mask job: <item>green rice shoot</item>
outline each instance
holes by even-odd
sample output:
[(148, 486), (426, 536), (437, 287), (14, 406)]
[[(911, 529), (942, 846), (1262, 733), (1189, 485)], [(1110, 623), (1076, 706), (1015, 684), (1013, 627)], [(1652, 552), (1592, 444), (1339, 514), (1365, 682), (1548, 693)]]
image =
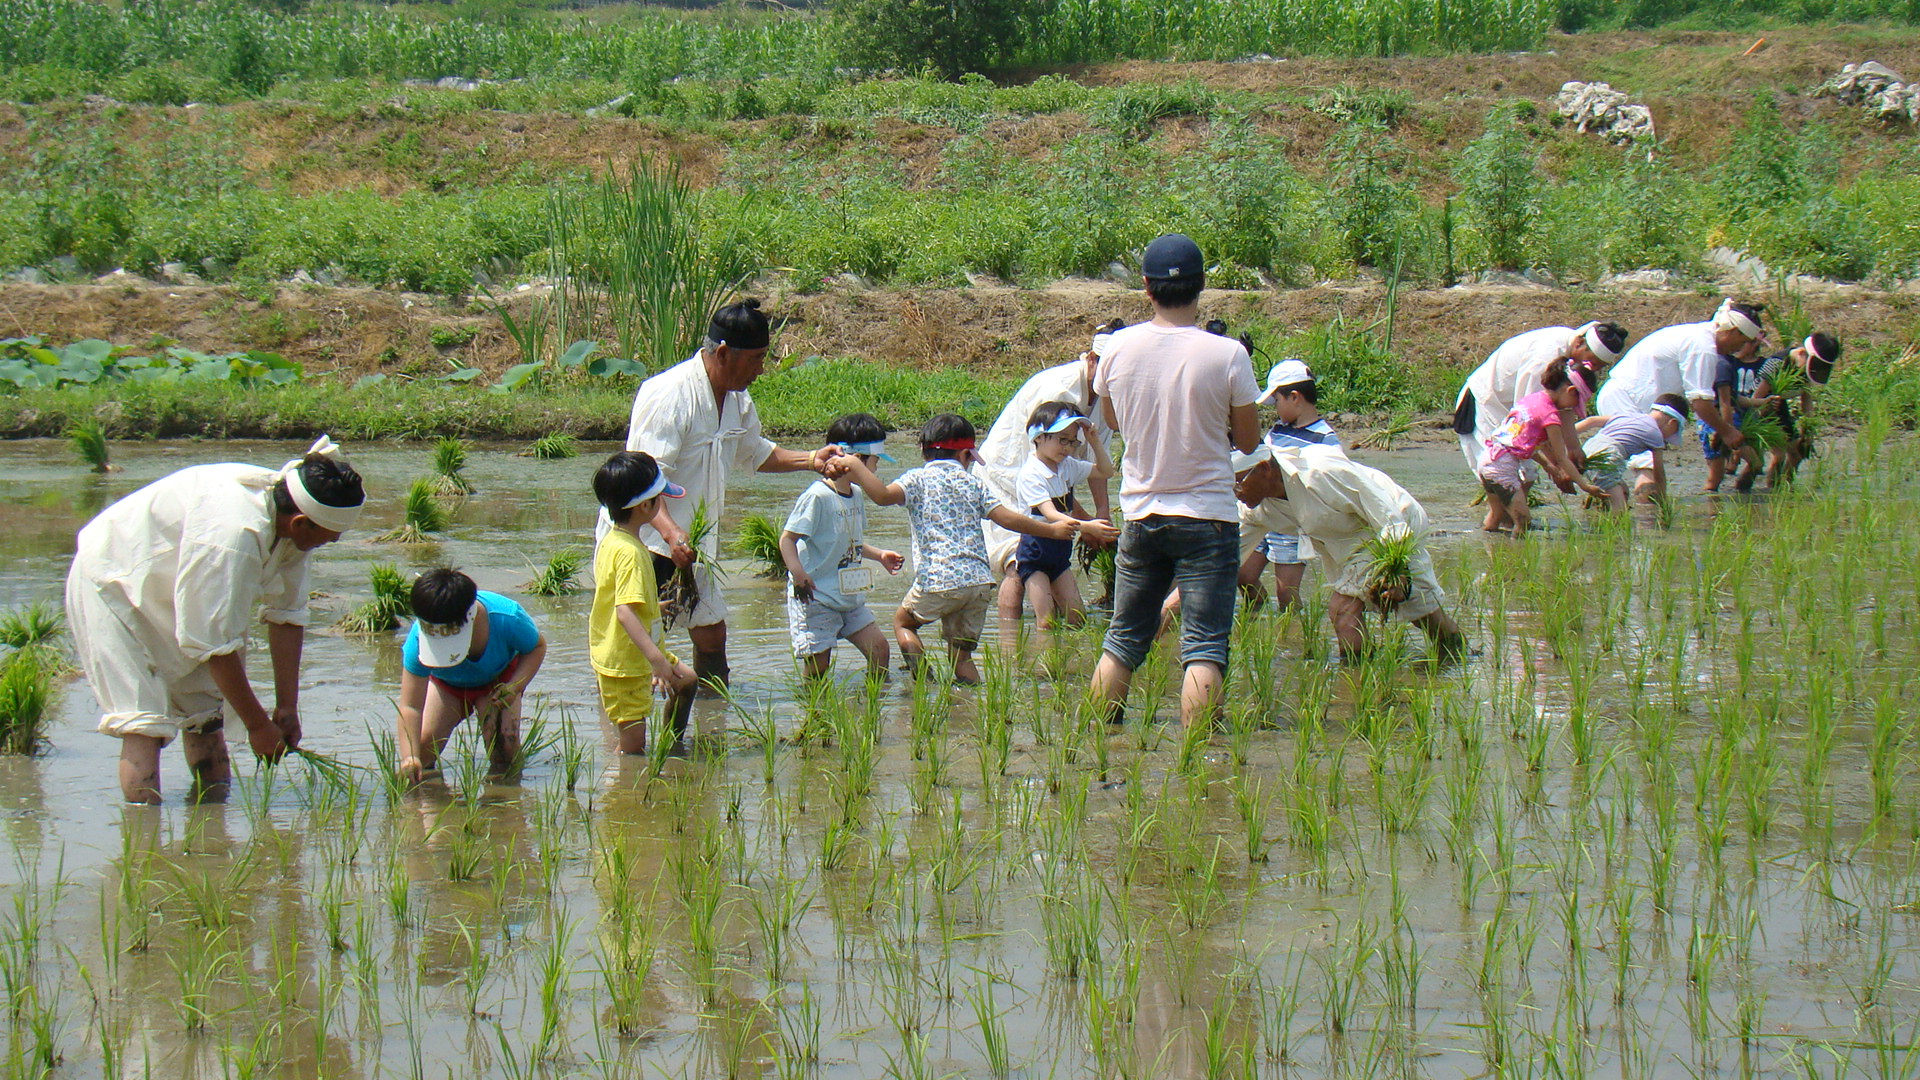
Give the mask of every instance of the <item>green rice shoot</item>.
[(476, 489), (463, 474), (468, 456), (468, 449), (461, 440), (451, 437), (443, 437), (437, 441), (434, 453), (434, 465), (433, 489), (436, 494), (451, 497), (469, 494)]
[(110, 460), (110, 449), (105, 427), (97, 419), (89, 418), (73, 422), (66, 431), (66, 436), (77, 454), (90, 468), (92, 472), (102, 474), (117, 470)]
[(540, 437), (521, 452), (521, 456), (542, 460), (561, 460), (575, 458), (578, 453), (577, 438), (569, 432), (555, 432)]
[(580, 590), (578, 575), (586, 563), (586, 554), (577, 548), (564, 548), (550, 555), (547, 565), (535, 575), (526, 587), (530, 594), (547, 597), (554, 597), (574, 594)]
[(1595, 452), (1587, 456), (1585, 471), (1591, 478), (1618, 471), (1622, 468), (1623, 462), (1617, 450), (1610, 447)]
[(1367, 598), (1369, 604), (1383, 614), (1387, 614), (1410, 594), (1412, 583), (1412, 562), (1420, 547), (1420, 538), (1409, 531), (1391, 536), (1378, 533), (1366, 543), (1365, 548), (1369, 555)]
[(380, 541), (415, 543), (428, 541), (431, 534), (445, 531), (449, 524), (448, 515), (435, 499), (436, 484), (433, 479), (423, 477), (415, 479), (409, 488), (404, 505), (404, 516), (402, 524), (378, 537)]
[(0, 752), (15, 754), (33, 754), (44, 744), (52, 691), (52, 679), (40, 649), (29, 648), (12, 653), (0, 668)]
[(662, 608), (669, 623), (678, 615), (693, 611), (701, 601), (695, 570), (704, 568), (719, 582), (725, 579), (725, 570), (708, 550), (706, 543), (717, 528), (708, 504), (704, 499), (698, 503), (687, 530), (687, 542), (695, 554), (690, 566), (677, 566), (662, 592)]
[(733, 544), (735, 552), (758, 566), (757, 575), (768, 578), (779, 578), (788, 573), (780, 549), (780, 528), (766, 515), (752, 513), (744, 516), (740, 523), (737, 536)]
[(1803, 370), (1789, 357), (1778, 364), (1766, 380), (1772, 394), (1777, 395), (1790, 402), (1797, 401), (1801, 395), (1811, 393), (1813, 388), (1813, 383)]
[(64, 618), (59, 608), (47, 601), (36, 601), (26, 606), (0, 615), (0, 644), (17, 650), (50, 645), (65, 632)]
[(1751, 409), (1740, 421), (1738, 427), (1748, 443), (1758, 450), (1764, 452), (1784, 446), (1791, 440), (1778, 418), (1773, 413)]
[(369, 567), (369, 579), (373, 598), (340, 621), (339, 627), (345, 632), (352, 634), (374, 634), (390, 632), (398, 628), (402, 619), (410, 615), (410, 587), (399, 567), (389, 563), (379, 563)]

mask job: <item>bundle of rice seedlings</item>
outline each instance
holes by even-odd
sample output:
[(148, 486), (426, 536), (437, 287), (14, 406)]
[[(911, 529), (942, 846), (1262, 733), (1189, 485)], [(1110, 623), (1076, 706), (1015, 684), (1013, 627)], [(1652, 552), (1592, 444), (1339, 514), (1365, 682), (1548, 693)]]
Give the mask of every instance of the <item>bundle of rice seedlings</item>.
[(1586, 472), (1591, 476), (1606, 474), (1620, 469), (1623, 463), (1617, 450), (1610, 447), (1588, 455), (1586, 461)]
[(556, 432), (541, 437), (528, 446), (520, 455), (541, 460), (560, 460), (573, 458), (578, 455), (577, 440), (570, 432)]
[(759, 565), (758, 576), (770, 578), (782, 578), (787, 571), (779, 546), (781, 529), (768, 516), (757, 514), (747, 514), (741, 523), (739, 534), (733, 544), (736, 553)]
[(404, 504), (404, 519), (401, 525), (379, 536), (377, 540), (413, 543), (429, 540), (429, 534), (445, 531), (449, 523), (446, 511), (434, 500), (435, 482), (427, 478), (417, 478), (410, 486)]
[(89, 465), (92, 472), (102, 474), (120, 470), (110, 462), (110, 452), (107, 435), (104, 427), (97, 419), (90, 419), (76, 421), (68, 427), (65, 433), (79, 457)]
[(1655, 518), (1661, 529), (1671, 529), (1679, 520), (1679, 503), (1674, 497), (1664, 492), (1650, 494), (1650, 499), (1655, 511)]
[(463, 442), (457, 438), (443, 437), (436, 443), (433, 466), (435, 475), (432, 480), (434, 493), (450, 497), (471, 494), (475, 489), (462, 473), (467, 460), (468, 452)]
[(40, 649), (28, 648), (12, 654), (0, 669), (0, 753), (33, 754), (44, 743), (52, 688), (52, 679)]
[(383, 563), (371, 565), (369, 575), (373, 598), (340, 621), (340, 628), (347, 633), (370, 634), (390, 632), (398, 628), (401, 619), (410, 613), (410, 587), (398, 566)]
[(1789, 358), (1777, 365), (1767, 379), (1771, 392), (1791, 402), (1797, 401), (1801, 394), (1812, 392), (1813, 384), (1802, 369)]
[(1104, 606), (1111, 602), (1117, 573), (1116, 545), (1092, 546), (1083, 535), (1077, 542), (1077, 557), (1080, 568), (1091, 580), (1099, 580), (1103, 586), (1102, 596), (1091, 602), (1096, 606)]
[(671, 623), (681, 614), (693, 611), (699, 604), (700, 594), (695, 571), (704, 566), (717, 580), (724, 579), (724, 571), (717, 560), (707, 551), (705, 542), (715, 530), (716, 524), (711, 517), (707, 502), (703, 499), (696, 507), (693, 518), (688, 527), (688, 542), (694, 553), (694, 562), (686, 567), (677, 566), (672, 576), (662, 589), (662, 610), (665, 621)]
[(1741, 420), (1738, 426), (1741, 433), (1750, 444), (1760, 451), (1765, 452), (1785, 445), (1791, 441), (1777, 415), (1756, 409), (1750, 411)]
[(1389, 613), (1411, 593), (1411, 564), (1419, 549), (1420, 539), (1408, 530), (1390, 534), (1377, 534), (1366, 543), (1365, 547), (1370, 557), (1367, 575), (1367, 600), (1370, 606), (1383, 614)]
[(0, 644), (21, 650), (50, 644), (64, 632), (64, 619), (59, 609), (45, 601), (37, 601), (27, 606), (0, 615)]
[(367, 770), (363, 767), (314, 751), (296, 747), (290, 749), (291, 755), (304, 763), (329, 786), (337, 788), (351, 788), (356, 786), (354, 772)]
[(1396, 414), (1382, 427), (1361, 438), (1353, 444), (1355, 449), (1372, 449), (1391, 450), (1395, 441), (1414, 427), (1412, 418), (1405, 414)]
[(586, 561), (586, 554), (577, 548), (565, 548), (551, 555), (544, 569), (538, 572), (528, 585), (526, 590), (531, 594), (550, 597), (574, 594), (580, 589), (579, 583), (575, 580)]

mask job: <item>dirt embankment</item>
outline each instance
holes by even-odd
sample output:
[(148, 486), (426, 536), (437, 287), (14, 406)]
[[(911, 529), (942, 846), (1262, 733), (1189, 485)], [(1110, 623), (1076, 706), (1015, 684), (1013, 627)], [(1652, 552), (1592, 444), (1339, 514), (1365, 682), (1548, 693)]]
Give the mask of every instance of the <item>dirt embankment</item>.
[[(448, 298), (361, 288), (283, 287), (264, 293), (217, 286), (126, 285), (0, 286), (0, 335), (43, 334), (56, 341), (95, 337), (144, 349), (160, 336), (206, 351), (272, 348), (305, 365), (310, 376), (329, 374), (350, 378), (373, 372), (424, 377), (469, 364), (496, 373), (519, 358), (497, 315)], [(790, 355), (850, 356), (927, 368), (962, 366), (990, 372), (1021, 371), (1060, 361), (1085, 346), (1093, 326), (1115, 316), (1134, 322), (1148, 314), (1140, 292), (1107, 282), (1070, 280), (1040, 290), (993, 286), (959, 289), (841, 289), (800, 295), (773, 281), (759, 290), (770, 310), (790, 320), (781, 348)], [(1522, 286), (1475, 286), (1401, 292), (1395, 327), (1394, 352), (1433, 379), (1469, 367), (1507, 337), (1530, 328), (1600, 318), (1621, 322), (1637, 337), (1662, 325), (1707, 317), (1717, 297), (1696, 291), (1568, 291)], [(1385, 292), (1378, 284), (1345, 284), (1287, 290), (1208, 293), (1204, 312), (1253, 329), (1262, 341), (1299, 331), (1339, 315), (1366, 326), (1381, 317)], [(1809, 315), (1856, 349), (1911, 333), (1920, 296), (1846, 286), (1820, 290), (1803, 297)]]

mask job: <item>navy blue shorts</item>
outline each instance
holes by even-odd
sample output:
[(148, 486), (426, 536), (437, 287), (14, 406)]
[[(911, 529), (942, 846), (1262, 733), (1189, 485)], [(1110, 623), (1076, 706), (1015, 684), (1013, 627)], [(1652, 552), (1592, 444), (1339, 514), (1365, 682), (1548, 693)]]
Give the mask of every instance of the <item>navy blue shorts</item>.
[(1038, 537), (1022, 534), (1016, 547), (1015, 560), (1018, 577), (1023, 584), (1034, 573), (1043, 574), (1050, 582), (1072, 568), (1073, 541)]

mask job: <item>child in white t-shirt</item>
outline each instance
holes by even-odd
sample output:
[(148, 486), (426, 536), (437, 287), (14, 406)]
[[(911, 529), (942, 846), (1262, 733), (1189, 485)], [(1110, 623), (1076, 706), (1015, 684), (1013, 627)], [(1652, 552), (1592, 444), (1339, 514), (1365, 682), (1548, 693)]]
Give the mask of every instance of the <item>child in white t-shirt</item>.
[[(899, 553), (865, 544), (866, 498), (847, 476), (817, 480), (801, 493), (782, 530), (778, 544), (792, 583), (787, 605), (795, 654), (809, 679), (830, 670), (833, 648), (840, 639), (848, 640), (867, 658), (870, 673), (884, 675), (889, 661), (889, 646), (866, 601), (872, 574), (862, 559), (878, 561), (889, 574), (898, 574), (905, 560)], [(842, 416), (831, 425), (825, 439), (871, 468), (880, 460), (894, 460), (882, 451), (886, 432), (876, 417), (864, 413)]]
[[(1027, 434), (1035, 450), (1023, 464), (1016, 481), (1017, 507), (1037, 521), (1091, 520), (1091, 514), (1079, 503), (1074, 490), (1080, 483), (1106, 484), (1113, 475), (1113, 466), (1099, 440), (1091, 438), (1090, 420), (1074, 405), (1061, 401), (1048, 401), (1037, 407), (1028, 419)], [(1061, 622), (1077, 626), (1085, 621), (1085, 606), (1073, 568), (1074, 542), (1024, 534), (1017, 544), (1014, 563), (1025, 597), (1043, 631)], [(1090, 444), (1095, 458), (1091, 462), (1073, 455), (1085, 442)]]

